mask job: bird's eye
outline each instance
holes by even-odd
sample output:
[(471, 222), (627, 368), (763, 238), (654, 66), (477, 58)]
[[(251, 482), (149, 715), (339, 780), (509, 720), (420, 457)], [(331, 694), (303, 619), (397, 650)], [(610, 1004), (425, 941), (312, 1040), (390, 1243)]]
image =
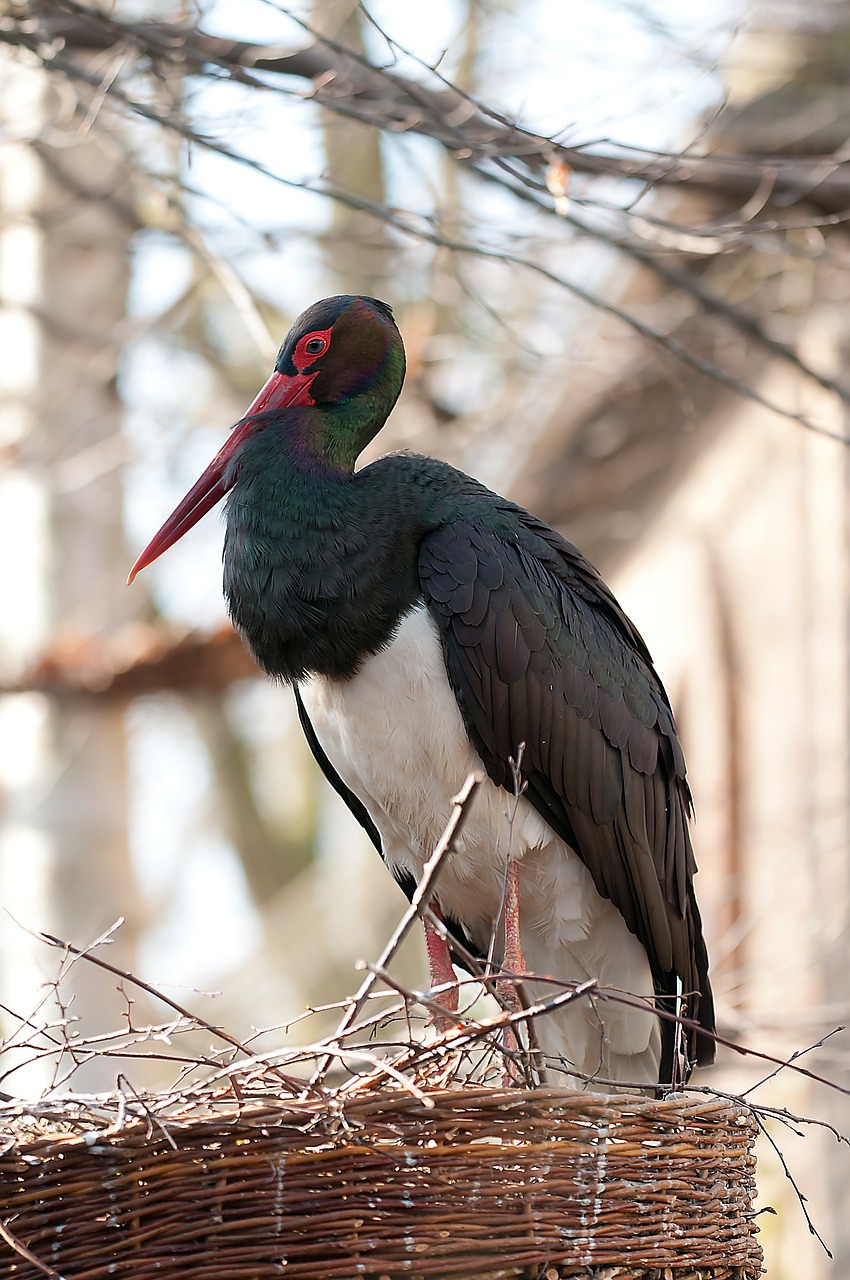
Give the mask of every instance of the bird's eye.
[(297, 342), (291, 358), (296, 369), (301, 373), (305, 372), (318, 358), (329, 350), (331, 334), (330, 329), (324, 330), (314, 330), (299, 338)]

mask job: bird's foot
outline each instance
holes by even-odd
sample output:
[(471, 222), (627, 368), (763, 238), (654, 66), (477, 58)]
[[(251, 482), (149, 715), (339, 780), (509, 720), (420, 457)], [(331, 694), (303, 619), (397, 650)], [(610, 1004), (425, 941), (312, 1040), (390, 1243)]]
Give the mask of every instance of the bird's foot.
[[(429, 965), (431, 987), (436, 989), (433, 995), (433, 1000), (445, 1010), (445, 1015), (432, 1011), (431, 1022), (440, 1033), (445, 1033), (458, 1025), (459, 994), (456, 976), (452, 965), (447, 941), (427, 918), (424, 921), (425, 939)], [(442, 919), (439, 909), (433, 902), (431, 908), (435, 915)]]

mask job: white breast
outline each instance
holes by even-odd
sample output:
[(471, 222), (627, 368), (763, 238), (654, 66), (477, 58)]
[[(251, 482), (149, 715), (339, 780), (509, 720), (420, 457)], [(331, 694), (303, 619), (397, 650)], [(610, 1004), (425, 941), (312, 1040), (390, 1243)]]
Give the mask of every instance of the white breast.
[[(305, 707), (325, 753), (347, 786), (362, 800), (379, 830), (387, 862), (419, 876), (450, 815), (452, 797), (471, 770), (486, 771), (470, 741), (447, 677), (437, 627), (424, 605), (405, 616), (389, 646), (369, 660), (349, 682), (313, 677), (299, 686)], [(487, 779), (478, 790), (455, 850), (441, 872), (437, 896), (443, 909), (464, 923), (471, 936), (486, 950), (501, 906), (508, 854), (522, 860), (520, 910), (522, 947), (529, 970), (570, 980), (598, 979), (601, 985), (647, 996), (653, 992), (647, 954), (611, 903), (599, 895), (584, 864), (522, 797), (519, 801)], [(568, 1059), (581, 1074), (640, 1082), (657, 1082), (660, 1039), (656, 1018), (609, 1002), (596, 1008), (585, 1005), (540, 1020), (537, 1031), (545, 1052)]]

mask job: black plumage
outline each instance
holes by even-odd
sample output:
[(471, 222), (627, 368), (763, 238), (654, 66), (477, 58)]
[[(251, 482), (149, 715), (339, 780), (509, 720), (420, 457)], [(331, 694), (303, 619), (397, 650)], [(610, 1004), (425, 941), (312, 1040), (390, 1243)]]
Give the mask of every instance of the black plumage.
[[(672, 711), (643, 640), (596, 571), (573, 545), (522, 509), (491, 495), (489, 519), (455, 518), (422, 540), (419, 552), (419, 572), (425, 599), (439, 624), (448, 674), (469, 732), (493, 782), (511, 789), (511, 761), (523, 743), (522, 772), (530, 802), (585, 862), (601, 895), (611, 899), (646, 949), (658, 994), (674, 994), (680, 978), (691, 1015), (709, 1030), (715, 1025), (707, 956), (693, 884), (696, 867), (687, 824), (692, 803)], [(713, 1060), (713, 1041), (694, 1030), (687, 1037), (690, 1060), (701, 1064)], [(672, 1026), (667, 1023), (663, 1071), (672, 1063)]]

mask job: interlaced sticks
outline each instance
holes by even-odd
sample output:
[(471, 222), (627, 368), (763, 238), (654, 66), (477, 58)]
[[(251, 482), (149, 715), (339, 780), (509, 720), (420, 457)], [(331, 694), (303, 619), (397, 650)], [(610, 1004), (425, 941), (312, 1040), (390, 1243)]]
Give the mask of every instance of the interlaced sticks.
[[(68, 1076), (58, 1077), (40, 1100), (16, 1101), (8, 1092), (0, 1096), (0, 1156), (4, 1152), (3, 1121), (13, 1144), (21, 1138), (21, 1124), (59, 1129), (63, 1133), (120, 1135), (134, 1122), (173, 1151), (186, 1116), (240, 1115), (253, 1104), (275, 1099), (276, 1105), (307, 1105), (326, 1115), (386, 1088), (433, 1115), (435, 1090), (502, 1080), (503, 1097), (522, 1098), (523, 1091), (504, 1088), (506, 1061), (516, 1070), (515, 1079), (534, 1084), (539, 1078), (540, 1059), (521, 1053), (512, 1056), (504, 1041), (505, 1030), (533, 1029), (535, 1020), (576, 1001), (620, 1001), (636, 1007), (652, 1007), (649, 999), (597, 987), (595, 983), (570, 984), (529, 974), (482, 973), (457, 982), (462, 1003), (469, 1005), (450, 1029), (429, 1039), (418, 1038), (413, 1019), (442, 1009), (433, 992), (412, 991), (397, 980), (389, 968), (401, 939), (417, 917), (428, 915), (427, 900), (440, 865), (449, 855), (476, 781), (469, 778), (432, 860), (434, 869), (383, 952), (379, 963), (363, 962), (368, 974), (354, 997), (322, 1007), (324, 1013), (340, 1011), (339, 1026), (323, 1039), (303, 1047), (256, 1052), (255, 1041), (268, 1030), (240, 1039), (196, 1016), (148, 984), (93, 955), (93, 949), (70, 947), (48, 934), (35, 933), (45, 944), (62, 950), (61, 971), (66, 977), (76, 964), (95, 964), (118, 977), (122, 988), (135, 985), (168, 1004), (176, 1016), (166, 1023), (75, 1039), (74, 1062), (84, 1063), (97, 1056), (131, 1063), (149, 1059), (170, 1062), (178, 1068), (177, 1082), (167, 1091), (147, 1092), (122, 1072), (115, 1093), (93, 1096), (67, 1092)], [(840, 1142), (848, 1140), (824, 1122), (755, 1101), (751, 1091), (769, 1083), (778, 1072), (791, 1071), (846, 1094), (849, 1090), (801, 1065), (799, 1059), (818, 1044), (799, 1051), (786, 1060), (741, 1046), (717, 1035), (718, 1042), (773, 1068), (741, 1096), (702, 1085), (688, 1086), (687, 1096), (701, 1095), (747, 1108), (774, 1149), (813, 1233), (821, 1240), (777, 1137), (765, 1127), (780, 1125), (798, 1131), (807, 1124), (828, 1128)], [(37, 1014), (21, 1018), (1, 1048), (12, 1047), (29, 1052), (33, 1061), (66, 1053), (67, 1016), (39, 1025)], [(468, 994), (482, 986), (491, 991), (506, 977), (548, 985), (553, 994), (517, 1009), (500, 1008), (490, 1016), (473, 1016)], [(201, 1030), (220, 1039), (222, 1047), (199, 1058), (185, 1048), (184, 1034)], [(14, 1222), (6, 1222), (2, 1240), (28, 1262), (26, 1241), (18, 1240)], [(348, 1079), (331, 1088), (325, 1076), (333, 1063), (349, 1069)], [(606, 1105), (606, 1099), (587, 1095), (589, 1105)], [(13, 1064), (0, 1079), (13, 1079), (17, 1067)], [(660, 1011), (658, 1016), (677, 1020), (674, 1014)], [(111, 940), (113, 928), (96, 942)], [(319, 1066), (325, 1073), (320, 1083), (315, 1079)], [(282, 1100), (281, 1082), (290, 1082)], [(359, 1061), (356, 1073), (348, 1065)]]
[(44, 1260), (47, 1275), (105, 1274), (124, 1264), (135, 1274), (198, 1277), (274, 1274), (282, 1261), (298, 1280), (348, 1280), (354, 1269), (376, 1276), (411, 1274), (434, 1280), (478, 1274), (568, 1275), (588, 1280), (610, 1270), (626, 1280), (649, 1280), (662, 1274), (716, 1280), (758, 1280), (761, 1259), (752, 1223), (754, 1125), (744, 1109), (711, 1101), (595, 1098), (561, 1090), (454, 1089), (431, 1089), (431, 1110), (402, 1090), (361, 1091), (331, 1104), (267, 1097), (244, 1108), (227, 1105), (198, 1112), (177, 1111), (168, 1119), (179, 1148), (174, 1151), (139, 1123), (112, 1139), (98, 1125), (81, 1134), (24, 1134), (2, 1164), (0, 1212), (16, 1242)]
[[(93, 1059), (167, 1062), (178, 1068), (176, 1081), (165, 1097), (186, 1099), (201, 1087), (237, 1092), (261, 1086), (319, 1098), (327, 1095), (326, 1075), (334, 1063), (351, 1077), (339, 1087), (392, 1081), (419, 1095), (418, 1074), (438, 1070), (452, 1080), (481, 1079), (501, 1065), (502, 1075), (531, 1086), (545, 1081), (546, 1062), (533, 1035), (536, 1019), (575, 1001), (618, 1002), (633, 1008), (648, 1009), (688, 1030), (694, 1021), (655, 1006), (653, 997), (601, 988), (594, 981), (578, 984), (493, 964), (481, 965), (445, 927), (428, 905), (442, 865), (452, 852), (479, 780), (470, 774), (454, 801), (451, 816), (407, 911), (377, 961), (361, 963), (367, 974), (354, 996), (309, 1010), (279, 1026), (254, 1031), (242, 1040), (170, 998), (155, 987), (97, 955), (96, 948), (110, 941), (120, 921), (84, 949), (41, 931), (27, 930), (34, 938), (62, 952), (59, 977), (28, 1016), (4, 1009), (15, 1025), (0, 1045), (5, 1057), (0, 1089), (9, 1089), (20, 1069), (37, 1062), (53, 1063), (54, 1074), (49, 1094), (72, 1083), (75, 1070)], [(81, 1036), (68, 1031), (72, 1020), (58, 986), (78, 963), (92, 964), (116, 977), (123, 993), (135, 986), (171, 1009), (175, 1016), (168, 1022), (137, 1028), (127, 1014), (127, 1026), (116, 1031)], [(391, 962), (417, 917), (428, 921), (463, 961), (473, 976), (453, 983), (467, 1004), (451, 1027), (424, 1040), (413, 1025), (424, 1016), (445, 1014), (439, 991), (421, 992), (406, 987), (390, 973)], [(715, 1043), (771, 1067), (762, 1084), (786, 1070), (846, 1095), (850, 1090), (800, 1063), (805, 1050), (784, 1058), (753, 1049), (715, 1033)], [(337, 1010), (342, 1013), (336, 1030), (304, 1046), (260, 1050), (258, 1041), (276, 1033), (280, 1037), (298, 1023)], [(494, 1015), (476, 1016), (475, 1002), (482, 989), (495, 997), (500, 1008)], [(199, 1055), (189, 1044), (187, 1035), (202, 1030), (220, 1044)], [(531, 979), (554, 994), (529, 1004), (522, 992), (523, 981)], [(60, 1018), (39, 1016), (51, 995), (56, 996)], [(515, 804), (519, 804), (521, 752), (517, 750)], [(350, 1063), (359, 1058), (367, 1071), (352, 1074)], [(505, 999), (505, 988), (517, 991), (518, 1000)], [(527, 1047), (515, 1040), (519, 1029), (527, 1039)], [(606, 1081), (595, 1076), (593, 1084), (604, 1087)], [(516, 1037), (506, 1044), (506, 1031)]]
[[(202, 1082), (161, 1094), (144, 1094), (125, 1081), (115, 1095), (94, 1097), (52, 1094), (39, 1103), (0, 1108), (0, 1133), (5, 1113), (14, 1141), (16, 1117), (32, 1117), (31, 1123), (84, 1134), (121, 1134), (131, 1121), (142, 1122), (153, 1145), (163, 1136), (170, 1150), (181, 1144), (187, 1116), (207, 1117), (226, 1114), (236, 1121), (255, 1104), (272, 1101), (286, 1108), (272, 1062), (260, 1056), (226, 1064)], [(513, 1013), (502, 1011), (490, 1018), (455, 1026), (449, 1034), (429, 1042), (356, 1046), (354, 1052), (370, 1068), (335, 1090), (323, 1089), (307, 1098), (292, 1100), (290, 1106), (307, 1103), (323, 1116), (338, 1115), (344, 1126), (347, 1106), (386, 1088), (434, 1114), (434, 1089), (456, 1088), (464, 1079), (464, 1067), (474, 1071), (476, 1047), (488, 1052), (490, 1071), (498, 1071), (504, 1025), (519, 1028), (563, 1005), (580, 999), (616, 999), (619, 993), (599, 991), (592, 982), (558, 992), (552, 997)], [(388, 1012), (385, 1008), (352, 1024), (352, 1030), (361, 1034), (368, 1023), (376, 1027), (391, 1012), (407, 1014), (417, 1002), (428, 1008), (430, 997), (406, 990), (387, 970), (371, 964), (368, 971), (401, 997)], [(745, 1105), (761, 1128), (769, 1120), (798, 1126), (809, 1122), (804, 1118), (749, 1101)], [(705, 1087), (687, 1091), (740, 1105), (743, 1099)], [(316, 1044), (300, 1051), (301, 1070), (315, 1062), (319, 1050)], [(511, 1100), (538, 1096), (502, 1087), (505, 1107), (514, 1106)], [(612, 1100), (586, 1095), (588, 1108), (604, 1107)], [(799, 1189), (780, 1150), (780, 1158), (793, 1187)], [(3, 1236), (10, 1248), (27, 1242)], [(294, 1066), (298, 1053), (287, 1055), (286, 1065)], [(359, 1129), (354, 1135), (355, 1144), (363, 1145)]]
[[(594, 998), (597, 984), (554, 983), (553, 997), (528, 1004), (521, 991), (526, 969), (521, 958), (511, 967), (482, 966), (453, 937), (449, 940), (474, 975), (467, 982), (452, 981), (458, 992), (470, 991), (467, 1009), (454, 1024), (424, 1044), (411, 1022), (423, 1013), (438, 1016), (445, 1011), (438, 991), (429, 994), (403, 987), (388, 971), (399, 947), (417, 918), (428, 919), (432, 929), (446, 939), (445, 926), (427, 907), (442, 865), (452, 852), (480, 779), (473, 773), (455, 798), (449, 822), (428, 863), (409, 907), (375, 964), (363, 962), (367, 975), (354, 996), (324, 1008), (343, 1010), (337, 1031), (304, 1048), (258, 1052), (256, 1041), (261, 1033), (242, 1039), (197, 1015), (151, 985), (99, 956), (96, 949), (110, 942), (121, 920), (83, 949), (42, 931), (27, 930), (44, 944), (62, 951), (60, 977), (51, 989), (63, 1016), (54, 1024), (39, 1025), (34, 1018), (20, 1018), (5, 1047), (23, 1049), (27, 1062), (49, 1059), (54, 1062), (53, 1090), (68, 1085), (77, 1069), (93, 1058), (172, 1062), (179, 1070), (174, 1089), (185, 1097), (202, 1071), (209, 1086), (240, 1088), (270, 1074), (292, 1094), (320, 1096), (330, 1067), (336, 1063), (348, 1070), (357, 1058), (366, 1066), (365, 1079), (394, 1080), (418, 1095), (417, 1072), (439, 1068), (450, 1078), (468, 1074), (481, 1078), (501, 1064), (501, 1079), (532, 1086), (544, 1079), (545, 1066), (533, 1035), (534, 1019), (575, 1000)], [(75, 965), (84, 961), (115, 976), (127, 1000), (126, 1025), (121, 1031), (88, 1036), (69, 1034), (70, 1021), (59, 986)], [(136, 1028), (130, 1018), (131, 1001), (125, 992), (134, 986), (167, 1005), (177, 1015), (167, 1023)], [(202, 1055), (184, 1049), (187, 1034), (200, 1029), (222, 1044)], [(494, 1015), (476, 1018), (473, 1007), (482, 987), (494, 995), (501, 1009)], [(23, 1064), (19, 1054), (0, 1081), (14, 1076)], [(393, 1027), (403, 1018), (407, 1034), (394, 1040)], [(515, 808), (522, 792), (516, 767)], [(145, 1109), (134, 1086), (127, 1080), (127, 1089)], [(522, 1028), (528, 1049), (516, 1036)], [(312, 1062), (312, 1075), (303, 1079)], [(379, 978), (385, 990), (376, 989)]]

